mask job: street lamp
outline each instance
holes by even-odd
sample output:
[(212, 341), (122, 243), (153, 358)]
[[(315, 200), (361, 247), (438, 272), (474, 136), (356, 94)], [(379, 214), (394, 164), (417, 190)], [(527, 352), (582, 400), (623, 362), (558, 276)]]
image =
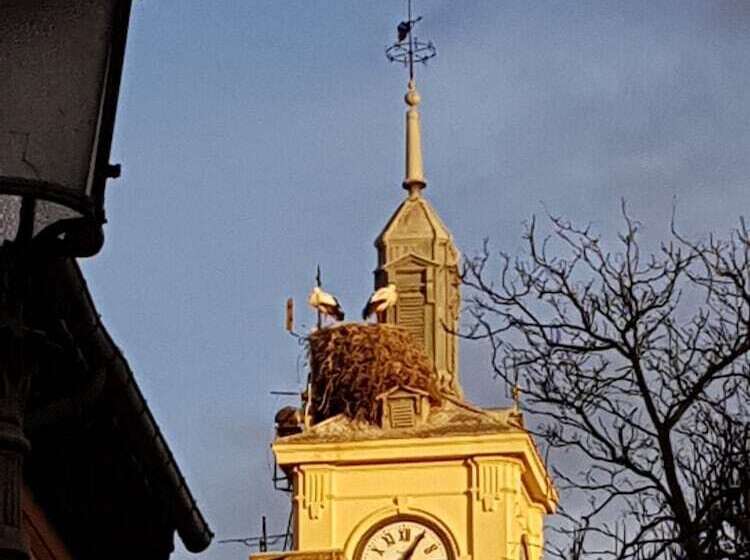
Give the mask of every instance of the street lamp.
[(24, 410), (34, 377), (50, 347), (48, 338), (35, 322), (31, 311), (35, 298), (32, 288), (35, 268), (54, 256), (79, 257), (96, 255), (103, 243), (104, 189), (107, 178), (119, 176), (119, 166), (110, 166), (109, 157), (131, 4), (131, 0), (0, 0), (0, 489), (0, 560), (29, 558), (21, 521), (21, 489), (23, 482), (23, 458), (29, 446), (23, 427)]
[(110, 165), (109, 158), (131, 0), (3, 0), (0, 8), (0, 241), (29, 244), (73, 256), (90, 256), (98, 252), (103, 242), (102, 225), (104, 221), (103, 199), (106, 179), (119, 176), (119, 167)]

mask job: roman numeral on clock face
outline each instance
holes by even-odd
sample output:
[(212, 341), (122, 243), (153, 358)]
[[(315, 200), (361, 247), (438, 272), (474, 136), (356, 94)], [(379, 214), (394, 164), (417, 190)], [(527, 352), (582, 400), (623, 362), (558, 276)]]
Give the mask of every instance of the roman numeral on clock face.
[(394, 537), (389, 533), (383, 533), (382, 538), (388, 546), (395, 544), (396, 541)]
[(379, 524), (374, 527), (366, 534), (358, 547), (352, 560), (455, 560), (444, 538), (437, 529), (410, 516), (403, 516), (407, 519), (397, 519)]

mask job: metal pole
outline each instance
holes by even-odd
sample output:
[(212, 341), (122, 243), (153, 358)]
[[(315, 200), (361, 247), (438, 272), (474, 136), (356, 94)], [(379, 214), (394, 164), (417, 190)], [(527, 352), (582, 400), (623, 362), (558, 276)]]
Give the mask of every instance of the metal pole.
[(412, 16), (412, 1), (408, 0), (408, 23), (410, 27), (409, 30), (409, 48), (408, 52), (409, 70), (410, 80), (414, 80), (413, 55), (413, 30), (411, 26), (413, 25)]
[(20, 240), (0, 246), (0, 560), (25, 560), (30, 557), (22, 523), (21, 494), (23, 482), (23, 463), (30, 446), (23, 429), (24, 410), (30, 389), (31, 380), (39, 366), (46, 340), (43, 334), (27, 325), (27, 312), (25, 305), (31, 298), (31, 283), (32, 257), (26, 233)]
[(267, 537), (266, 518), (265, 514), (262, 518), (262, 532), (261, 537), (259, 541), (259, 552), (267, 552)]
[(291, 507), (290, 512), (288, 519), (286, 531), (284, 539), (283, 547), (283, 551), (290, 549), (292, 544), (291, 539), (292, 533), (291, 535), (293, 517), (294, 511)]
[[(322, 287), (321, 276), (320, 265), (317, 265), (316, 282), (317, 287), (320, 288)], [(322, 327), (322, 315), (320, 309), (321, 308), (317, 308), (317, 328), (319, 331)]]

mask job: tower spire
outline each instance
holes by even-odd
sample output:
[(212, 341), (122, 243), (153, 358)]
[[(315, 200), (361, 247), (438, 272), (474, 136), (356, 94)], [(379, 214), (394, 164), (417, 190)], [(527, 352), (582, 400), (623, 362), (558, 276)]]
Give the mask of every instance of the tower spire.
[(386, 56), (390, 61), (402, 63), (408, 70), (409, 75), (408, 87), (405, 99), (408, 108), (406, 114), (405, 173), (403, 187), (409, 191), (411, 197), (417, 197), (426, 185), (422, 158), (420, 120), (418, 107), (421, 100), (421, 96), (416, 88), (414, 67), (415, 63), (424, 63), (436, 55), (436, 50), (432, 42), (422, 42), (413, 33), (414, 27), (422, 18), (412, 18), (412, 0), (407, 0), (408, 4), (407, 20), (400, 23), (397, 28), (397, 42), (386, 50)]
[(403, 183), (404, 188), (408, 190), (411, 196), (418, 196), (420, 192), (426, 185), (424, 174), (421, 144), (420, 118), (418, 108), (421, 98), (416, 88), (414, 80), (410, 79), (408, 83), (408, 88), (405, 98), (408, 108), (406, 114), (406, 132), (405, 175)]

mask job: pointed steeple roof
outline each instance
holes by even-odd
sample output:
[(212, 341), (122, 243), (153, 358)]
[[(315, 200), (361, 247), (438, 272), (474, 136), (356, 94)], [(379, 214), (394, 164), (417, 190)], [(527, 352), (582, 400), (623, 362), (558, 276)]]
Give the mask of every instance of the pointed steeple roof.
[[(405, 172), (403, 187), (409, 191), (409, 196), (402, 203), (391, 217), (375, 242), (376, 247), (381, 247), (384, 241), (399, 238), (427, 238), (437, 241), (452, 241), (452, 236), (432, 206), (421, 194), (426, 185), (421, 145), (421, 134), (418, 107), (422, 99), (416, 88), (413, 78), (408, 83), (408, 90), (404, 98), (408, 108), (406, 113)], [(422, 255), (428, 258), (435, 259), (433, 255)]]
[[(438, 243), (453, 242), (452, 235), (428, 200), (424, 197), (418, 194), (409, 197), (401, 203), (389, 220), (384, 228), (376, 239), (375, 246), (380, 249), (385, 243), (399, 239), (404, 240), (428, 239)], [(435, 254), (420, 255), (431, 260), (435, 260)], [(454, 259), (458, 260), (458, 253), (455, 251)]]

